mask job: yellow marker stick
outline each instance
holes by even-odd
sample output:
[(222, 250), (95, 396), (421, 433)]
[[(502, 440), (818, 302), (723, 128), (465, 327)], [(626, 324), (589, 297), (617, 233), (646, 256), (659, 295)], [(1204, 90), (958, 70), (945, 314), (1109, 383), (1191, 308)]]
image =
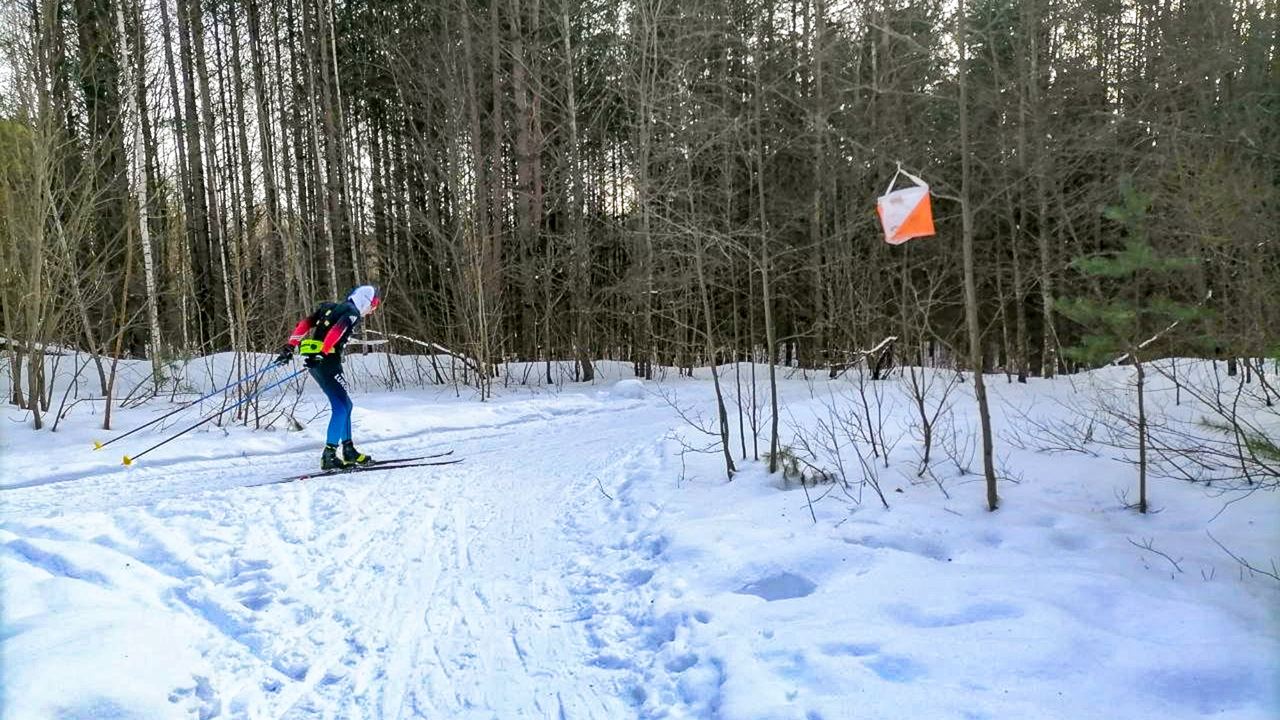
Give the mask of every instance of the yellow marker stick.
[(126, 455), (123, 458), (123, 465), (128, 466), (132, 464), (133, 460), (130, 456)]
[(94, 450), (100, 450), (105, 445), (99, 441), (95, 440), (94, 443)]

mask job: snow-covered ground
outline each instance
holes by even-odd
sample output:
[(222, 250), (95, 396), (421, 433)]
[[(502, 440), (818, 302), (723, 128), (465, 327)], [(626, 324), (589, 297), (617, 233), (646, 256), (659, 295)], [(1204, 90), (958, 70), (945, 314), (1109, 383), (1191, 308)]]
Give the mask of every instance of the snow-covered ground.
[[(949, 453), (936, 451), (932, 474), (917, 478), (920, 439), (906, 428), (911, 411), (899, 377), (883, 382), (891, 467), (876, 466), (888, 511), (869, 488), (828, 483), (804, 489), (750, 461), (727, 483), (720, 455), (682, 452), (705, 441), (680, 418), (714, 415), (707, 377), (650, 383), (626, 379), (627, 366), (605, 364), (596, 385), (502, 386), (483, 404), (465, 387), (380, 391), (377, 355), (354, 368), (356, 441), (377, 458), (453, 450), (460, 464), (265, 484), (316, 466), (326, 418), (311, 387), (294, 413), (303, 430), (201, 429), (124, 468), (118, 461), (190, 423), (196, 408), (95, 453), (91, 442), (108, 439), (175, 407), (167, 397), (119, 412), (113, 432), (101, 433), (91, 404), (76, 406), (56, 432), (32, 432), (12, 405), (3, 410), (0, 570), (3, 592), (0, 678), (4, 718), (825, 718), (1276, 718), (1280, 710), (1280, 582), (1246, 571), (1208, 536), (1263, 569), (1280, 555), (1280, 500), (1273, 491), (1242, 496), (1171, 480), (1152, 480), (1150, 515), (1123, 508), (1136, 494), (1136, 471), (1099, 446), (1093, 454), (1049, 454), (1012, 446), (1023, 413), (1071, 421), (1067, 408), (1098, 386), (1115, 396), (1128, 369), (1019, 386), (991, 377), (1000, 468), (1002, 508), (989, 514), (980, 478), (960, 472)], [(785, 440), (849, 404), (854, 383), (793, 375), (783, 385)], [(975, 419), (970, 387), (955, 388), (954, 426), (971, 439)], [(209, 389), (226, 381), (228, 362), (215, 357), (190, 385)], [(741, 458), (735, 414), (734, 457)]]

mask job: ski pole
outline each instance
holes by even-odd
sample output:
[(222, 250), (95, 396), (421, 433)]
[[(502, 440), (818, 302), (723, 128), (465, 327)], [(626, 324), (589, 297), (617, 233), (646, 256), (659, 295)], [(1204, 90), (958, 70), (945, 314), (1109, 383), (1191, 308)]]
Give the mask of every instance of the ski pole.
[(305, 369), (301, 369), (275, 382), (270, 385), (247, 396), (238, 402), (217, 412), (212, 414), (172, 436), (150, 447), (134, 456), (124, 455), (123, 464), (127, 466), (132, 464), (135, 460), (208, 422), (212, 421), (227, 412), (272, 389), (289, 381), (303, 373)]
[(99, 450), (104, 447), (168, 418), (198, 403), (222, 393), (259, 376), (277, 366), (272, 364), (254, 373), (245, 376), (231, 383), (204, 396), (183, 405), (172, 411), (154, 419), (106, 442), (94, 441), (94, 451)]

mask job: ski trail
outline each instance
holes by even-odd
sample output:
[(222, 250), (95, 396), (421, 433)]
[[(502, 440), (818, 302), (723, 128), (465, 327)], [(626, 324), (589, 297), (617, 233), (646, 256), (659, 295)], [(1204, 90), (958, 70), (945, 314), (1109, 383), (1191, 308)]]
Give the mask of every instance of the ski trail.
[[(0, 489), (0, 519), (57, 515), (69, 512), (108, 510), (129, 506), (152, 505), (170, 499), (227, 489), (291, 475), (315, 465), (319, 444), (310, 444), (304, 448), (278, 450), (267, 455), (243, 452), (217, 457), (148, 459), (125, 469), (112, 456), (88, 450), (69, 467), (82, 468), (65, 472), (55, 465), (53, 474), (37, 474), (23, 481)], [(511, 402), (476, 418), (473, 423), (434, 427), (428, 422), (416, 430), (399, 429), (378, 435), (362, 447), (378, 458), (427, 453), (479, 439), (504, 439), (529, 427), (588, 418), (601, 418), (638, 407), (637, 401), (621, 401), (604, 404), (569, 395), (534, 401)], [(14, 467), (7, 468), (12, 474), (36, 472), (31, 468)]]
[[(372, 496), (395, 492), (404, 510), (384, 526), (385, 538), (366, 538), (363, 542), (398, 541), (397, 552), (382, 557), (351, 583), (338, 576), (329, 585), (362, 599), (359, 616), (351, 616), (350, 650), (316, 678), (284, 712), (283, 717), (308, 717), (329, 708), (335, 716), (405, 717), (418, 715), (460, 717), (543, 717), (563, 711), (575, 717), (619, 717), (628, 714), (609, 675), (591, 667), (583, 630), (574, 621), (574, 602), (560, 572), (565, 556), (582, 552), (563, 531), (561, 519), (547, 508), (579, 511), (584, 487), (594, 487), (594, 475), (621, 461), (629, 451), (613, 447), (573, 468), (584, 476), (564, 483), (564, 453), (540, 459), (493, 456), (482, 471), (474, 467), (438, 475), (438, 482), (414, 487), (389, 477), (379, 478)], [(579, 458), (613, 442), (583, 434), (577, 422), (549, 434), (584, 438), (570, 447)], [(584, 684), (583, 675), (600, 675)]]
[[(600, 657), (627, 654), (643, 628), (611, 638), (597, 623), (613, 611), (598, 594), (642, 591), (644, 574), (584, 570), (582, 558), (629, 557), (610, 547), (612, 530), (589, 527), (620, 521), (617, 532), (636, 535), (599, 488), (614, 487), (652, 460), (672, 418), (666, 408), (628, 402), (525, 415), (496, 432), (489, 425), (385, 443), (386, 454), (420, 454), (451, 447), (464, 464), (397, 469), (262, 486), (297, 458), (213, 468), (208, 460), (139, 476), (147, 481), (133, 487), (102, 478), (58, 485), (70, 509), (98, 511), (63, 515), (54, 533), (38, 517), (62, 511), (50, 487), (5, 491), (7, 520), (0, 521), (9, 561), (45, 569), (69, 582), (153, 588), (138, 601), (179, 628), (205, 664), (170, 694), (205, 715), (294, 718), (527, 717), (616, 718), (634, 716), (647, 665), (602, 664)], [(86, 576), (74, 559), (96, 556), (95, 567), (116, 567), (125, 578)]]

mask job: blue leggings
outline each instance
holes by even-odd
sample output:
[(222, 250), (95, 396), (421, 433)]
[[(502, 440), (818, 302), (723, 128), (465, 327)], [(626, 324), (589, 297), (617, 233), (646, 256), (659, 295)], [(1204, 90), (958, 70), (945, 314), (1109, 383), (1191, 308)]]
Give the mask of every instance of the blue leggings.
[(328, 427), (326, 443), (332, 445), (337, 445), (352, 439), (351, 416), (353, 404), (347, 392), (342, 372), (341, 365), (322, 365), (310, 368), (310, 373), (331, 402), (331, 416)]

